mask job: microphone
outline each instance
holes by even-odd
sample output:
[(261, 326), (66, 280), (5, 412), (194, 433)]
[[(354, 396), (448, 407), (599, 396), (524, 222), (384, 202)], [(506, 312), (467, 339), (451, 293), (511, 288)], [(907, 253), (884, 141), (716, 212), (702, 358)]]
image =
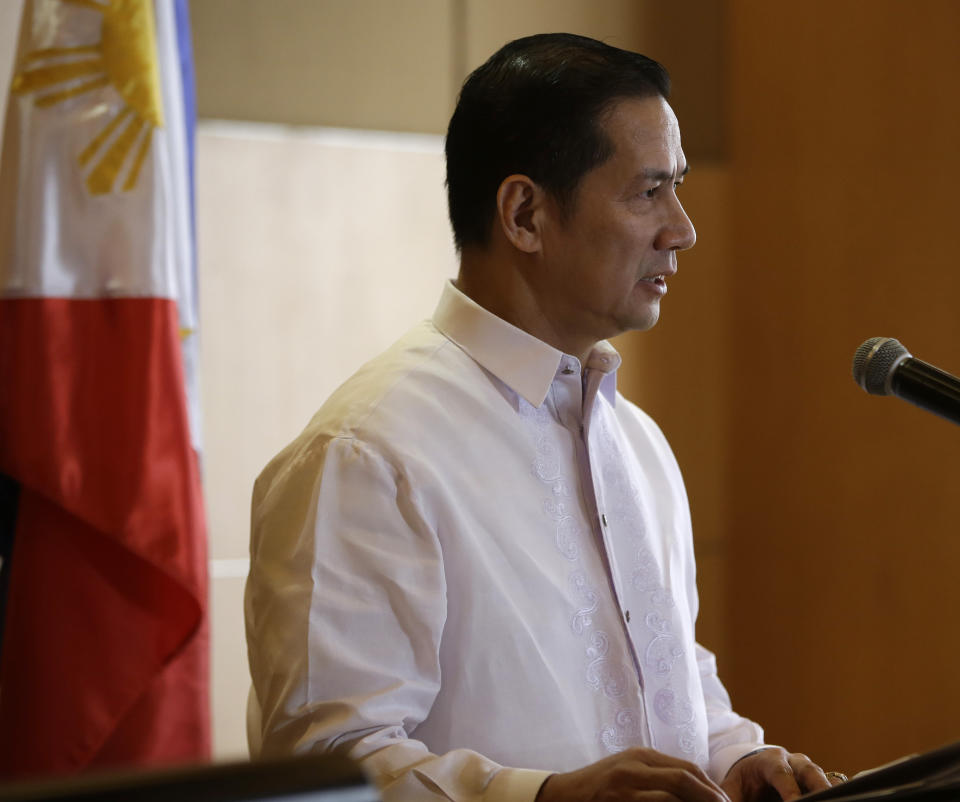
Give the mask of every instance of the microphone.
[(868, 393), (879, 395), (893, 395), (960, 425), (960, 379), (916, 358), (896, 339), (883, 337), (873, 337), (861, 344), (855, 354), (853, 362), (853, 378)]

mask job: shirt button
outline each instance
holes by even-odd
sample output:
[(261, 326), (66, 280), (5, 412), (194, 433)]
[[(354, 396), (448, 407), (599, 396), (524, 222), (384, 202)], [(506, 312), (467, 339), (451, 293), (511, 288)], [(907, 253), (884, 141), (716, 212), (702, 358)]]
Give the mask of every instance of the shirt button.
[(575, 371), (572, 367), (568, 366), (561, 371), (564, 375), (569, 375), (574, 373)]
[(606, 518), (605, 514), (601, 514), (601, 520), (604, 527), (608, 526), (607, 518)]
[(629, 610), (625, 610), (625, 620), (628, 624), (630, 621), (630, 614)]

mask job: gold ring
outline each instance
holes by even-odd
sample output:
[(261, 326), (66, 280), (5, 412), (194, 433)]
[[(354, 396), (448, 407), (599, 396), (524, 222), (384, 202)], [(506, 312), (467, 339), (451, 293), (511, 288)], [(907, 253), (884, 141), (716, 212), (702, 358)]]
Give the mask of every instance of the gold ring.
[(832, 771), (826, 771), (825, 776), (829, 779), (835, 779), (841, 782), (848, 782), (848, 776), (840, 772)]

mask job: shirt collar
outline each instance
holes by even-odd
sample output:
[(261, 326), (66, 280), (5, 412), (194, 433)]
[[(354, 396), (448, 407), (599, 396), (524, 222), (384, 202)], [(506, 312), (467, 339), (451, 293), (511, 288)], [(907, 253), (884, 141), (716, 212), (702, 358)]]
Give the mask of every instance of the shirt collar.
[[(532, 405), (538, 407), (542, 404), (555, 377), (563, 364), (579, 365), (579, 361), (498, 317), (461, 292), (451, 281), (447, 280), (432, 320), (440, 332), (455, 343), (480, 365), (510, 387)], [(599, 389), (611, 404), (615, 403), (616, 387), (616, 372), (621, 360), (616, 350), (606, 341), (598, 342), (587, 361), (587, 369), (604, 373)]]

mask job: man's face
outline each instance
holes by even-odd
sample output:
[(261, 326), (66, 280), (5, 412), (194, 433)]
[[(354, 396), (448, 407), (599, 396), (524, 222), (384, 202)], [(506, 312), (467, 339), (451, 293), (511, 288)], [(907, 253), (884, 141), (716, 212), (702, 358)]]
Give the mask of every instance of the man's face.
[(615, 150), (606, 162), (584, 175), (575, 193), (573, 208), (565, 220), (551, 201), (542, 239), (545, 274), (540, 296), (546, 310), (564, 337), (595, 341), (634, 329), (646, 330), (658, 322), (660, 298), (666, 293), (667, 279), (677, 271), (677, 251), (693, 246), (696, 234), (675, 193), (687, 168), (676, 117), (665, 99), (658, 97), (621, 99), (607, 112), (601, 123)]

